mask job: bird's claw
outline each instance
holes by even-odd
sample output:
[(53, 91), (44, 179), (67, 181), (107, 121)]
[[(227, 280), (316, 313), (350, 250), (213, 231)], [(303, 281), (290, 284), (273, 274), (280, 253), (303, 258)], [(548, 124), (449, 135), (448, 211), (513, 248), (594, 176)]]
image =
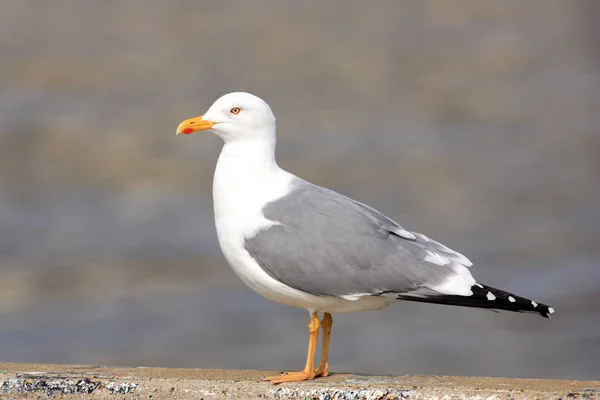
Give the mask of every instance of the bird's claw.
[(286, 372), (279, 373), (279, 375), (271, 376), (267, 376), (261, 379), (264, 381), (270, 381), (274, 385), (286, 382), (297, 382), (306, 380), (310, 380), (314, 379), (317, 375), (316, 376), (316, 371), (311, 371)]

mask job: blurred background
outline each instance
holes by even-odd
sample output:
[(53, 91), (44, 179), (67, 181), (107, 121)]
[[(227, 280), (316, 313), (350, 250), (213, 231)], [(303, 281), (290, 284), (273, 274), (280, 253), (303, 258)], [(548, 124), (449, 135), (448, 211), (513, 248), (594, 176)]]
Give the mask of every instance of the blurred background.
[(13, 361), (212, 368), (294, 370), (303, 366), (307, 340), (307, 312), (269, 302), (242, 285), (220, 255), (212, 213), (211, 179), (222, 142), (212, 135), (174, 136), (179, 121), (202, 113), (223, 93), (248, 90), (269, 102), (278, 119), (278, 164), (304, 178), (374, 206), (412, 230), (420, 231), (471, 257), (478, 280), (554, 306), (556, 313), (551, 321), (529, 315), (406, 303), (380, 311), (334, 317), (331, 370), (335, 372), (476, 375), (589, 379), (600, 377), (600, 24), (600, 3), (593, 1), (382, 1), (177, 1), (141, 0), (117, 1), (17, 0), (0, 2), (0, 361)]

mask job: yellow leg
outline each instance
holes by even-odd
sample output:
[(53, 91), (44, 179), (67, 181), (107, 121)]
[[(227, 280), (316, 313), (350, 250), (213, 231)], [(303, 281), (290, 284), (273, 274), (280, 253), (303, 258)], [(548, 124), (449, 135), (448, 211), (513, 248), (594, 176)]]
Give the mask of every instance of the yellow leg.
[(328, 376), (329, 372), (328, 358), (330, 338), (332, 323), (332, 315), (329, 313), (324, 313), (324, 316), (321, 322), (321, 326), (323, 331), (322, 342), (322, 351), (320, 363), (315, 372), (315, 375), (324, 377)]
[(275, 376), (270, 376), (263, 378), (263, 380), (270, 381), (274, 384), (277, 384), (285, 382), (293, 382), (313, 379), (316, 374), (314, 366), (314, 359), (320, 324), (317, 313), (311, 313), (310, 320), (308, 327), (309, 333), (309, 339), (306, 363), (304, 371), (285, 373)]

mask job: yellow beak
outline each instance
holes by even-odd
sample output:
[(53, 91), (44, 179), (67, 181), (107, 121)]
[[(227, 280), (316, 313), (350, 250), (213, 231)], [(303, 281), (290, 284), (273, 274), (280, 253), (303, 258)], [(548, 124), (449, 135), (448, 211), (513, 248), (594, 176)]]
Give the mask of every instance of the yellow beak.
[(177, 135), (182, 134), (191, 134), (192, 132), (211, 129), (216, 123), (208, 120), (204, 120), (202, 116), (192, 118), (182, 121), (177, 128), (176, 133)]

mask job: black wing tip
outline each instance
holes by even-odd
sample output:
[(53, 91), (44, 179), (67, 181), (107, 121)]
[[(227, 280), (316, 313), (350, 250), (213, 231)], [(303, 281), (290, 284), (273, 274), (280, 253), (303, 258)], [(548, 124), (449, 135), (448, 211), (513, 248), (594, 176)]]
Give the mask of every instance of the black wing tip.
[(522, 297), (513, 294), (502, 290), (478, 283), (471, 287), (472, 295), (467, 296), (453, 295), (440, 295), (425, 297), (412, 297), (405, 295), (399, 295), (397, 299), (448, 305), (499, 310), (507, 311), (536, 314), (549, 319), (555, 311), (553, 307)]
[(484, 293), (489, 305), (485, 308), (494, 308), (499, 310), (514, 311), (514, 312), (538, 314), (546, 318), (550, 319), (552, 314), (555, 312), (554, 308), (542, 303), (538, 303), (532, 300), (498, 289), (482, 284), (476, 283), (471, 289), (473, 292), (473, 297), (482, 297)]
[(543, 317), (549, 319), (551, 319), (551, 315), (555, 312), (554, 308), (546, 305), (541, 304), (538, 306), (543, 308), (539, 312), (539, 314)]

